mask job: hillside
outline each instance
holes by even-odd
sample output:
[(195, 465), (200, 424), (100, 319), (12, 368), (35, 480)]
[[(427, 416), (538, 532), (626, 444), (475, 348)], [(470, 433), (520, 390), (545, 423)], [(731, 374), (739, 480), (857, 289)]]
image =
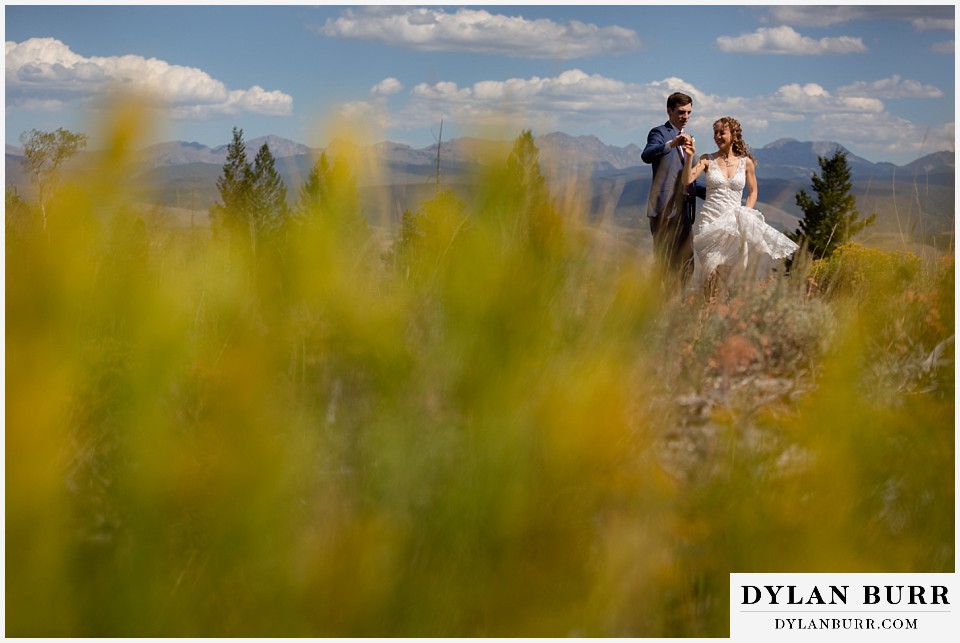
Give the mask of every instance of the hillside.
[[(794, 199), (799, 190), (811, 191), (810, 177), (819, 171), (818, 158), (840, 148), (846, 152), (861, 213), (879, 215), (871, 234), (933, 245), (940, 249), (952, 248), (954, 221), (955, 158), (951, 152), (935, 152), (904, 166), (873, 162), (853, 154), (836, 143), (782, 139), (754, 150), (760, 191), (759, 206), (773, 225), (783, 230), (795, 230), (801, 213)], [(536, 138), (544, 173), (557, 195), (577, 195), (569, 204), (581, 219), (633, 231), (647, 227), (644, 216), (650, 169), (642, 162), (639, 145), (609, 146), (593, 136), (575, 136), (554, 132)], [(134, 183), (139, 185), (139, 199), (152, 207), (205, 211), (217, 200), (216, 182), (226, 156), (226, 145), (211, 148), (194, 142), (173, 141), (150, 146), (135, 153)], [(374, 225), (392, 230), (405, 209), (413, 210), (436, 189), (438, 149), (434, 146), (419, 148), (387, 141), (372, 145), (364, 151), (381, 168), (375, 173), (357, 172), (364, 211)], [(508, 156), (512, 142), (465, 138), (442, 142), (439, 152), (441, 183), (469, 199), (474, 172), (484, 160), (500, 161)], [(247, 141), (248, 156), (266, 143), (277, 160), (277, 168), (288, 187), (291, 202), (321, 151), (274, 135)], [(19, 164), (20, 149), (9, 145), (6, 150), (6, 185), (29, 195), (31, 187)], [(325, 151), (333, 155), (343, 142), (334, 141)]]

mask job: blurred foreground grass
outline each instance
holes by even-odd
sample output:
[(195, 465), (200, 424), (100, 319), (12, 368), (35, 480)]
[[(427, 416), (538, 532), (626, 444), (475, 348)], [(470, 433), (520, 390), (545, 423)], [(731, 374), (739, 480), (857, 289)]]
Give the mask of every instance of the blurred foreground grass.
[(728, 575), (732, 571), (944, 572), (954, 568), (954, 266), (849, 246), (834, 258), (717, 303), (662, 297), (644, 261), (609, 253), (567, 211), (559, 222), (525, 183), (480, 176), (477, 204), (464, 204), (442, 192), (417, 213), (427, 237), (384, 258), (371, 238), (341, 236), (335, 226), (306, 226), (271, 252), (245, 253), (223, 238), (148, 225), (122, 192), (125, 159), (120, 144), (91, 184), (66, 186), (48, 207), (49, 229), (6, 223), (6, 627), (13, 636), (726, 636)]

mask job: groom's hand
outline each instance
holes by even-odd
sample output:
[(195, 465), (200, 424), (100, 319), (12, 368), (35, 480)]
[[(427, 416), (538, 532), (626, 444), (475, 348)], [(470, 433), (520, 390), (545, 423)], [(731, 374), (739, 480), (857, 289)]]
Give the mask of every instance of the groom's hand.
[(690, 134), (682, 133), (673, 139), (673, 149), (682, 148), (685, 155), (691, 155), (695, 153), (695, 140)]

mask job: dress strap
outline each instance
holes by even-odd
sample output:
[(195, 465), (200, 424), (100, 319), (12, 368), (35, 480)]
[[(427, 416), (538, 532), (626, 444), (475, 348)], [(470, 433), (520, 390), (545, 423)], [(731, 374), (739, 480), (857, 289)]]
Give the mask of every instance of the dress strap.
[(719, 154), (717, 153), (712, 153), (709, 158), (714, 167), (715, 167), (716, 171), (725, 176), (721, 167), (718, 162)]

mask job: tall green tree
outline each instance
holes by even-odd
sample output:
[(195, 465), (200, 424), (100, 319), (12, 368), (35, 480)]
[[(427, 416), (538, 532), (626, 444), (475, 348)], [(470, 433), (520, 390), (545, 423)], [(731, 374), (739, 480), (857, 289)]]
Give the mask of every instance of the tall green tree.
[(46, 203), (56, 184), (61, 166), (70, 158), (86, 147), (88, 135), (59, 128), (52, 132), (33, 129), (20, 135), (20, 139), (24, 154), (22, 165), (29, 174), (38, 192), (38, 203), (41, 213), (43, 230), (46, 231), (47, 225)]
[(253, 171), (247, 158), (242, 129), (234, 127), (232, 141), (228, 144), (226, 160), (216, 184), (221, 199), (211, 207), (211, 217), (217, 229), (246, 238), (250, 235), (251, 208), (253, 185)]
[(305, 182), (301, 187), (296, 208), (296, 216), (304, 224), (310, 226), (321, 226), (346, 237), (364, 238), (369, 232), (369, 227), (361, 208), (356, 178), (347, 160), (341, 155), (334, 156), (333, 162), (324, 151), (312, 168)]
[(326, 206), (329, 177), (331, 170), (330, 164), (326, 152), (322, 152), (319, 158), (313, 166), (306, 179), (300, 188), (299, 196), (295, 211), (297, 217), (304, 221), (317, 217)]
[(276, 168), (276, 161), (267, 144), (262, 145), (251, 163), (248, 159), (242, 129), (234, 127), (232, 141), (227, 147), (227, 155), (221, 174), (216, 183), (221, 199), (211, 207), (211, 217), (217, 230), (226, 232), (255, 254), (258, 246), (276, 239), (285, 226), (290, 214), (286, 199), (287, 187)]
[(796, 231), (790, 236), (808, 250), (816, 258), (829, 257), (839, 245), (845, 243), (876, 220), (875, 213), (862, 220), (857, 210), (855, 196), (851, 193), (852, 187), (851, 175), (845, 151), (837, 149), (832, 156), (821, 156), (817, 158), (822, 174), (812, 176), (812, 188), (816, 195), (816, 200), (803, 189), (796, 196), (796, 202), (804, 214)]
[(287, 187), (277, 170), (275, 159), (265, 142), (259, 149), (254, 159), (250, 175), (251, 181), (249, 208), (255, 244), (276, 238), (283, 229), (289, 216), (289, 208), (287, 202)]
[(391, 257), (400, 273), (410, 279), (419, 279), (441, 270), (445, 262), (449, 261), (457, 243), (468, 222), (467, 205), (447, 188), (437, 192), (435, 197), (422, 203), (415, 214), (406, 209), (402, 215), (399, 234), (391, 249)]
[(559, 240), (562, 234), (562, 220), (549, 193), (545, 178), (541, 171), (540, 154), (530, 130), (524, 130), (515, 141), (512, 150), (508, 156), (503, 176), (502, 187), (507, 198), (506, 205), (508, 211), (512, 211), (510, 225), (515, 238), (523, 239), (539, 249), (544, 249)]

